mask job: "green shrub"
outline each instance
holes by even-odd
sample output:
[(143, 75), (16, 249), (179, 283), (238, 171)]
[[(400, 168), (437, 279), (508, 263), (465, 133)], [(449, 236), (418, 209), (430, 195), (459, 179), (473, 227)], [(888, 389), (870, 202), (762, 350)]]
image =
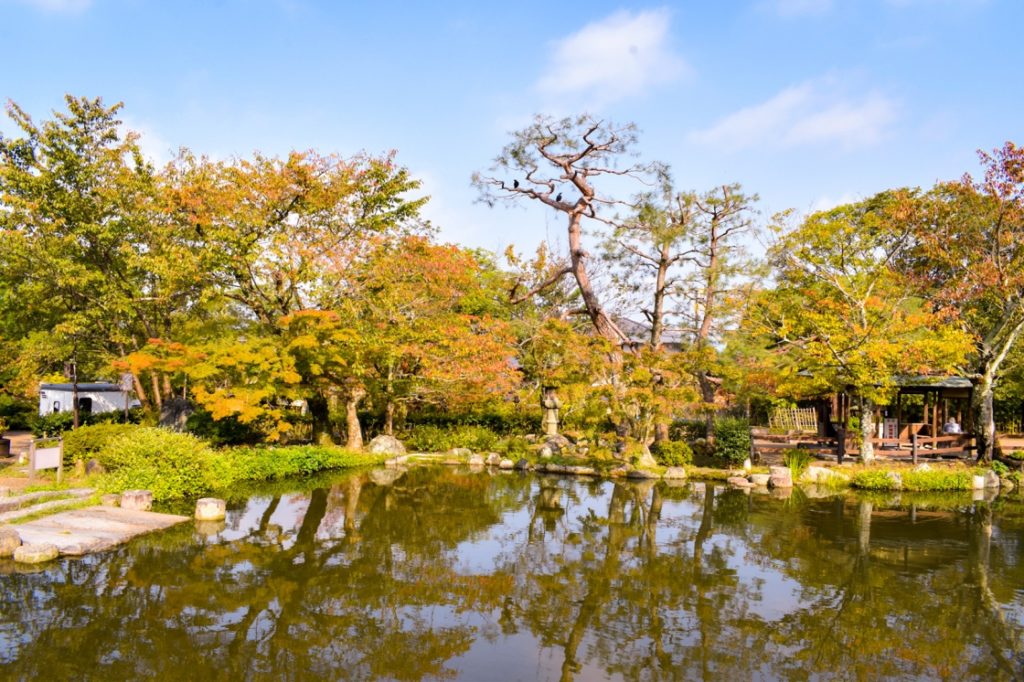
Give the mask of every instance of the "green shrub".
[(113, 439), (97, 454), (97, 458), (110, 471), (101, 481), (100, 487), (105, 491), (118, 492), (128, 489), (149, 489), (156, 500), (174, 499), (201, 493), (211, 487), (209, 469), (213, 453), (207, 444), (191, 435), (178, 433), (155, 427), (138, 427)]
[(859, 489), (887, 491), (902, 490), (916, 492), (945, 491), (962, 491), (971, 489), (973, 472), (966, 469), (948, 469), (908, 470), (893, 473), (882, 469), (861, 471), (854, 474), (851, 481), (852, 486)]
[(671, 441), (682, 441), (691, 444), (697, 440), (706, 438), (706, 425), (704, 421), (694, 420), (684, 420), (680, 419), (675, 421), (670, 425), (669, 432), (669, 437)]
[(38, 403), (19, 399), (9, 395), (0, 393), (0, 417), (6, 424), (6, 429), (17, 430), (31, 430), (31, 426), (38, 413)]
[(751, 441), (749, 423), (746, 419), (728, 417), (716, 420), (715, 425), (715, 441), (714, 456), (731, 464), (741, 463), (750, 456)]
[(852, 476), (851, 483), (852, 487), (865, 490), (878, 490), (885, 491), (898, 490), (899, 488), (893, 478), (889, 476), (888, 472), (883, 470), (867, 470), (858, 472)]
[(921, 471), (907, 471), (902, 473), (903, 489), (910, 491), (955, 491), (970, 490), (972, 486), (973, 471), (961, 469), (952, 470), (948, 469), (932, 469)]
[(254, 424), (242, 424), (235, 415), (230, 415), (220, 419), (214, 419), (208, 410), (197, 408), (195, 412), (188, 416), (185, 427), (187, 431), (209, 442), (214, 446), (231, 445), (251, 445), (261, 442), (266, 435)]
[(523, 457), (530, 451), (530, 443), (525, 438), (517, 436), (513, 436), (504, 439), (498, 443), (496, 450), (499, 452), (505, 454), (511, 458)]
[(672, 466), (677, 467), (692, 464), (693, 458), (693, 453), (690, 447), (686, 442), (678, 441), (662, 441), (651, 446), (651, 452), (660, 465), (667, 466)]
[(999, 461), (992, 461), (991, 468), (994, 473), (999, 476), (1002, 477), (1006, 476), (1010, 471), (1008, 467), (1003, 463)]
[(76, 430), (68, 431), (63, 434), (65, 463), (71, 463), (78, 459), (88, 460), (94, 457), (115, 439), (143, 427), (132, 424), (103, 423), (83, 426)]
[(499, 436), (485, 426), (467, 425), (444, 427), (429, 425), (417, 425), (410, 428), (404, 435), (403, 440), (407, 447), (415, 451), (426, 452), (442, 452), (455, 448), (467, 448), (476, 452), (490, 451), (495, 449), (499, 440)]
[(805, 450), (796, 448), (783, 451), (782, 458), (783, 464), (789, 468), (794, 480), (799, 478), (808, 468), (813, 458), (811, 454)]
[(379, 463), (385, 457), (354, 453), (335, 446), (307, 445), (278, 447), (238, 447), (219, 451), (210, 458), (208, 476), (211, 487), (219, 489), (229, 487), (241, 481), (268, 481), (312, 474), (320, 471)]

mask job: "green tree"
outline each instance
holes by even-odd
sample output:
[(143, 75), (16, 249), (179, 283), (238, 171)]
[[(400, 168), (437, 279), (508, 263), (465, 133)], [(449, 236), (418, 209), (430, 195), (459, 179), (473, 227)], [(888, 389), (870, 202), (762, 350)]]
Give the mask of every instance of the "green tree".
[[(6, 316), (18, 320), (20, 359), (34, 365), (22, 373), (35, 377), (52, 370), (74, 353), (84, 357), (82, 376), (96, 372), (111, 360), (143, 345), (147, 339), (167, 335), (177, 315), (191, 307), (201, 294), (202, 282), (195, 245), (182, 238), (173, 225), (161, 219), (159, 184), (152, 167), (142, 158), (135, 133), (122, 133), (117, 115), (122, 104), (106, 106), (102, 100), (66, 96), (67, 111), (55, 113), (53, 119), (38, 124), (12, 101), (6, 109), (22, 136), (0, 139), (0, 245), (6, 265), (0, 274), (6, 289)], [(147, 393), (137, 379), (135, 388), (144, 401)], [(153, 376), (153, 389), (158, 388), (158, 378)]]
[(790, 367), (810, 376), (802, 388), (811, 393), (831, 392), (854, 389), (860, 402), (863, 460), (873, 459), (874, 405), (886, 402), (896, 374), (923, 373), (931, 370), (950, 371), (964, 359), (968, 343), (965, 336), (943, 322), (943, 315), (931, 310), (919, 291), (894, 266), (912, 245), (912, 235), (900, 219), (913, 204), (913, 196), (905, 192), (892, 192), (809, 216), (794, 229), (782, 233), (768, 253), (778, 286), (760, 296), (748, 320), (772, 347), (788, 355)]

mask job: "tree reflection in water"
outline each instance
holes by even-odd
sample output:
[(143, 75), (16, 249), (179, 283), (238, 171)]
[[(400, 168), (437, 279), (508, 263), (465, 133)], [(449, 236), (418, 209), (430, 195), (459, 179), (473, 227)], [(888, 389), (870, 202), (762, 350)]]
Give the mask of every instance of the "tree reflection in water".
[(967, 499), (805, 498), (777, 499), (695, 483), (672, 487), (663, 482), (626, 483), (418, 468), (404, 472), (376, 471), (341, 475), (304, 493), (278, 489), (231, 505), (226, 525), (186, 525), (104, 554), (24, 572), (1, 562), (0, 662), (5, 676), (16, 679), (108, 678), (245, 679), (652, 679), (876, 679), (887, 676), (932, 679), (1016, 679), (1020, 674), (1024, 616), (1024, 511), (1016, 502), (974, 503)]

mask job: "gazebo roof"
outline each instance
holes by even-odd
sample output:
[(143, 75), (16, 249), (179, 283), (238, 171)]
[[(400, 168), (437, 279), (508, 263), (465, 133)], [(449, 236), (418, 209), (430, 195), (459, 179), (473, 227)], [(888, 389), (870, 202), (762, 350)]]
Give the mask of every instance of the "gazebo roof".
[(973, 383), (971, 379), (965, 377), (955, 376), (936, 376), (923, 375), (919, 376), (900, 376), (894, 377), (894, 383), (901, 388), (937, 388), (960, 389), (968, 389), (972, 387)]

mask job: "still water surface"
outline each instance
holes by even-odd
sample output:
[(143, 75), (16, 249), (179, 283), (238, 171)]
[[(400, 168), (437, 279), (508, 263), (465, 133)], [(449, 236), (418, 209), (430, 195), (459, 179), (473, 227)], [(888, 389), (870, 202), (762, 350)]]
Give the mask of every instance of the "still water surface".
[(230, 502), (226, 524), (186, 524), (106, 553), (25, 572), (0, 561), (0, 677), (7, 679), (214, 679), (557, 680), (940, 679), (1015, 680), (1024, 677), (1024, 507), (1011, 497), (975, 502), (968, 496), (940, 497), (772, 497), (698, 484), (628, 483), (418, 467), (407, 472), (365, 471), (266, 488)]

